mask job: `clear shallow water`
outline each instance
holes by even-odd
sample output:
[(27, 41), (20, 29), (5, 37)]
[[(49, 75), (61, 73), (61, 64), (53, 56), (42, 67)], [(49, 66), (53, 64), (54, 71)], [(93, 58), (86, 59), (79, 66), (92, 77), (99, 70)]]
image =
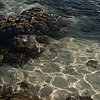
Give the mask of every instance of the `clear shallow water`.
[[(1, 4), (5, 5), (0, 7), (0, 14), (3, 15), (7, 16), (16, 15), (20, 14), (21, 12), (27, 9), (31, 8), (35, 6), (40, 7), (44, 9), (48, 12), (55, 15), (63, 17), (69, 23), (66, 29), (68, 29), (70, 34), (66, 37), (62, 39), (58, 40), (60, 41), (55, 40), (48, 46), (46, 48), (45, 52), (38, 58), (33, 60), (28, 64), (24, 65), (23, 68), (14, 68), (6, 64), (1, 67), (0, 68), (0, 73), (1, 81), (8, 86), (13, 86), (13, 90), (16, 91), (16, 89), (20, 87), (17, 83), (19, 83), (25, 80), (26, 80), (33, 86), (30, 90), (30, 91), (35, 93), (46, 100), (65, 100), (65, 98), (69, 95), (85, 95), (85, 96), (89, 95), (96, 100), (100, 100), (100, 68), (100, 17), (99, 12), (100, 8), (99, 4), (100, 0), (75, 0), (77, 1), (71, 0), (9, 0), (11, 1), (5, 0), (0, 0)], [(94, 68), (86, 66), (86, 64), (89, 60), (93, 60), (98, 61), (97, 68)]]

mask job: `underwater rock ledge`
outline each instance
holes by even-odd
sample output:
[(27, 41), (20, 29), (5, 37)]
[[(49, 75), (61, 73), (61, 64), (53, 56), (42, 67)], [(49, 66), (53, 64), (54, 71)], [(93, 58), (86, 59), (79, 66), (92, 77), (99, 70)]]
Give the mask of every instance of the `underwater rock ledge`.
[(5, 18), (0, 18), (0, 63), (6, 63), (17, 66), (21, 66), (27, 62), (30, 57), (36, 57), (40, 54), (45, 50), (45, 46), (49, 43), (49, 38), (59, 39), (67, 35), (66, 31), (64, 30), (65, 32), (62, 31), (62, 28), (64, 28), (67, 26), (67, 22), (64, 20), (58, 17), (52, 16), (54, 15), (49, 14), (40, 8), (35, 7), (35, 8), (30, 9), (22, 12), (20, 15), (16, 16), (9, 16), (8, 18), (4, 17)]
[[(14, 93), (13, 94), (12, 89), (7, 89), (7, 87), (5, 85), (1, 84), (0, 85), (0, 100), (44, 100), (40, 98), (35, 94), (30, 93), (32, 92), (26, 91), (18, 91)], [(67, 100), (94, 100), (89, 96), (70, 96), (65, 99)], [(12, 87), (11, 86), (11, 88), (12, 88)]]

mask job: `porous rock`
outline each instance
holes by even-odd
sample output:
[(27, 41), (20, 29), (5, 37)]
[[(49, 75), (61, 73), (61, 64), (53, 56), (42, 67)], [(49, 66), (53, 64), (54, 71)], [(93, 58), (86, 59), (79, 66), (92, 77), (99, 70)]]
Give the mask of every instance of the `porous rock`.
[[(12, 64), (17, 65), (15, 64), (21, 65), (27, 62), (30, 57), (35, 57), (37, 55), (41, 54), (44, 50), (45, 46), (49, 43), (49, 37), (57, 39), (61, 38), (61, 32), (59, 35), (60, 28), (62, 28), (66, 26), (65, 22), (63, 25), (62, 21), (56, 17), (49, 14), (43, 10), (39, 8), (35, 7), (35, 8), (30, 9), (22, 12), (21, 15), (16, 16), (12, 16), (0, 18), (0, 55), (4, 56), (3, 57), (3, 61), (6, 63)], [(64, 35), (65, 37), (65, 32)]]

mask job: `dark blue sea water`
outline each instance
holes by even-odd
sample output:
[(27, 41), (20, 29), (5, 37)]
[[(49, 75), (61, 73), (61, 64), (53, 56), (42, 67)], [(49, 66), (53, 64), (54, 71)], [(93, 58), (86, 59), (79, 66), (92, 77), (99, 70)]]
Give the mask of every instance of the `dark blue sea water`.
[[(11, 85), (14, 89), (19, 88), (17, 84), (19, 82), (23, 82), (21, 81), (26, 80), (33, 85), (32, 91), (45, 100), (65, 100), (65, 98), (69, 95), (75, 95), (90, 96), (96, 100), (100, 100), (100, 0), (0, 0), (0, 17), (6, 16), (6, 17), (14, 15), (18, 15), (25, 10), (34, 7), (39, 7), (43, 9), (49, 13), (62, 18), (68, 23), (68, 26), (60, 30), (68, 30), (69, 32), (68, 36), (63, 38), (59, 40), (55, 40), (48, 46), (47, 46), (45, 51), (39, 58), (31, 60), (31, 64), (27, 64), (23, 66), (23, 69), (18, 68), (12, 68), (11, 66), (7, 65), (0, 67), (0, 78), (2, 82), (9, 86)], [(97, 69), (86, 66), (86, 64), (89, 60), (93, 60), (98, 62), (97, 67)], [(36, 90), (33, 89), (35, 88)]]

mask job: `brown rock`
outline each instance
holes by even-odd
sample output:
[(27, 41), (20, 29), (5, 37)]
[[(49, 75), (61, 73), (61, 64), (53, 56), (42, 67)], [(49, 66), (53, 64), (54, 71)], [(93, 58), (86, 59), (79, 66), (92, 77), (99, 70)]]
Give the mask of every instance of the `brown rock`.
[[(63, 22), (56, 17), (49, 14), (43, 10), (39, 8), (36, 7), (25, 11), (20, 14), (22, 15), (16, 16), (11, 16), (7, 18), (2, 18), (0, 21), (0, 35), (1, 55), (5, 56), (4, 57), (4, 62), (12, 64), (13, 63), (21, 64), (22, 63), (27, 62), (27, 60), (31, 57), (33, 57), (43, 52), (44, 48), (43, 44), (48, 44), (49, 42), (49, 37), (56, 38), (54, 39), (58, 39), (62, 38), (59, 36), (61, 35), (62, 37), (66, 35), (64, 33), (63, 31), (63, 36), (61, 31), (59, 31), (60, 29), (61, 28), (66, 26), (66, 24), (62, 24), (65, 22), (63, 20)], [(29, 37), (32, 36), (33, 36), (33, 39)], [(4, 51), (1, 50), (4, 49)], [(58, 33), (60, 32), (60, 34)], [(67, 32), (66, 33), (67, 35)]]
[(5, 100), (9, 100), (7, 99), (12, 100), (43, 100), (41, 99), (35, 95), (30, 94), (32, 93), (26, 92), (18, 92), (20, 93), (7, 94), (4, 99)]
[[(24, 92), (10, 93), (8, 95), (6, 87), (2, 84), (0, 84), (0, 100), (43, 100), (41, 99), (37, 96), (29, 92)], [(24, 82), (23, 84), (26, 86), (27, 84)]]

